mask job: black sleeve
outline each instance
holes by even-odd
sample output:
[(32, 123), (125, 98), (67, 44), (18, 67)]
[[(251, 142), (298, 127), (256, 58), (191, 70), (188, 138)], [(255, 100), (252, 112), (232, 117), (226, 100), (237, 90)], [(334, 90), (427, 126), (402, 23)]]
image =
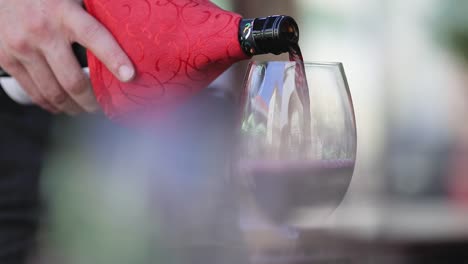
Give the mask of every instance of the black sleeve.
[(50, 117), (48, 113), (32, 106), (21, 106), (11, 101), (0, 87), (0, 263), (14, 264), (25, 263), (27, 255), (34, 248), (38, 228), (40, 212), (39, 185), (39, 176), (43, 157), (46, 151)]

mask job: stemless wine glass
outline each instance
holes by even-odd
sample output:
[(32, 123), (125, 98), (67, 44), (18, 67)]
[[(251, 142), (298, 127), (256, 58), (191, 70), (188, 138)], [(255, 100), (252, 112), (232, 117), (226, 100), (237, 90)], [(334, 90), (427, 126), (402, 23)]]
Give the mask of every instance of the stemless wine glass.
[[(277, 227), (286, 227), (300, 215), (308, 215), (311, 221), (325, 218), (339, 205), (347, 190), (353, 173), (356, 155), (356, 131), (354, 111), (351, 97), (342, 63), (305, 63), (305, 81), (298, 62), (252, 62), (249, 66), (244, 86), (238, 157), (237, 175), (246, 183), (248, 192), (242, 197), (247, 213), (243, 216), (242, 223), (249, 227), (261, 223)], [(308, 89), (299, 84), (308, 83)]]

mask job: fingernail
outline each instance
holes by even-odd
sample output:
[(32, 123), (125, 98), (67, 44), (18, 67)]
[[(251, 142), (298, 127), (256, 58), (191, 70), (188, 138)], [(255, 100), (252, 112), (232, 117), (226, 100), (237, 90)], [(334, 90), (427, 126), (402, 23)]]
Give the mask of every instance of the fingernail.
[(130, 81), (134, 76), (135, 72), (133, 68), (126, 65), (121, 65), (118, 71), (119, 77), (119, 79), (124, 82)]
[(60, 111), (56, 108), (50, 104), (47, 103), (43, 105), (42, 108), (47, 111), (53, 114), (58, 114)]
[(80, 114), (81, 112), (82, 114), (82, 111), (74, 109), (71, 110), (66, 111), (66, 113), (70, 116), (76, 116)]
[(93, 93), (91, 97), (90, 97), (88, 102), (85, 107), (86, 112), (91, 113), (93, 113), (99, 110), (99, 106), (100, 107)]
[(86, 110), (88, 113), (94, 113), (98, 111), (100, 109), (98, 104), (94, 104), (89, 106), (88, 107)]
[(64, 110), (65, 110), (65, 113), (70, 116), (76, 116), (84, 111), (79, 105), (72, 100), (68, 100)]

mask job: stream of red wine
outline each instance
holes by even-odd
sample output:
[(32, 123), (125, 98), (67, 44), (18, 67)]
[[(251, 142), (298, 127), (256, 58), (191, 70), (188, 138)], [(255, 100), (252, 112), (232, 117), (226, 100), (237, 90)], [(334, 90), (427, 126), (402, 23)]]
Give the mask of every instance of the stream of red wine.
[(306, 76), (305, 67), (303, 56), (300, 48), (298, 44), (295, 44), (290, 46), (289, 56), (291, 61), (296, 63), (296, 67), (295, 82), (296, 88), (299, 94), (300, 99), (306, 111), (303, 112), (310, 113), (310, 106), (310, 101), (308, 84)]
[[(306, 75), (305, 66), (303, 56), (300, 48), (298, 44), (292, 44), (289, 48), (289, 57), (291, 62), (295, 62), (295, 84), (297, 93), (302, 104), (304, 116), (303, 114), (303, 121), (304, 135), (312, 135), (311, 134), (311, 126), (310, 122), (311, 118), (311, 108), (310, 101), (309, 88)], [(303, 138), (304, 141), (302, 145), (305, 149), (308, 146), (310, 146), (311, 140), (310, 136), (307, 136)]]

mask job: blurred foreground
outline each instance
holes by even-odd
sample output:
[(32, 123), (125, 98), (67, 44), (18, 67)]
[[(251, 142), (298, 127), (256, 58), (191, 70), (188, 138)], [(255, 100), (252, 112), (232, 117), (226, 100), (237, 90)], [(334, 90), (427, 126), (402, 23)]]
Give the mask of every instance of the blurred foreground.
[[(50, 213), (44, 224), (44, 263), (73, 263), (250, 263), (428, 263), (465, 263), (468, 241), (468, 126), (465, 120), (468, 113), (468, 83), (466, 1), (403, 1), (354, 0), (350, 1), (299, 0), (295, 2), (303, 37), (302, 44), (306, 61), (340, 61), (344, 63), (355, 108), (358, 136), (356, 170), (344, 201), (333, 213), (317, 220), (322, 215), (317, 208), (302, 208), (284, 225), (280, 227), (256, 210), (248, 213), (263, 221), (261, 227), (241, 220), (244, 210), (250, 198), (245, 188), (252, 183), (232, 176), (233, 134), (238, 121), (236, 114), (236, 93), (208, 91), (166, 125), (148, 135), (118, 127), (99, 117), (57, 121), (54, 147), (45, 173), (44, 191)], [(225, 90), (236, 89), (242, 85), (235, 74), (229, 73), (217, 85)], [(272, 192), (271, 199), (279, 197)]]

